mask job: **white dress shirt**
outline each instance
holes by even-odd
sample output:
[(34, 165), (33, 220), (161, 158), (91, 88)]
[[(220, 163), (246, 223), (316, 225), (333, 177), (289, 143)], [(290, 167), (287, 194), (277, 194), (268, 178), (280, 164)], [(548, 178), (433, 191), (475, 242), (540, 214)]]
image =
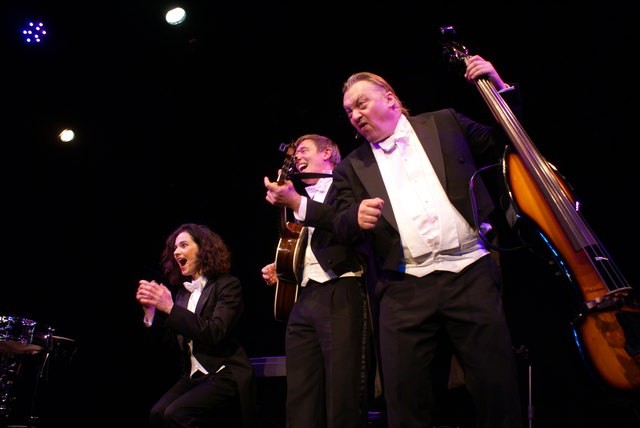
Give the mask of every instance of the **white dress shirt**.
[[(192, 291), (188, 301), (187, 308), (189, 311), (194, 312), (203, 289), (207, 282), (206, 277), (201, 276), (194, 281), (183, 283), (186, 289)], [(208, 375), (208, 372), (193, 355), (193, 341), (188, 339), (188, 344), (191, 363), (190, 377), (198, 370)]]
[[(320, 283), (323, 283), (338, 276), (332, 271), (325, 271), (319, 263), (311, 248), (311, 243), (314, 227), (307, 227), (308, 231), (308, 236), (304, 259), (303, 276), (300, 286), (304, 288), (310, 279)], [(323, 203), (325, 199), (327, 192), (332, 183), (332, 177), (324, 177), (319, 179), (314, 185), (307, 186), (305, 189), (309, 198), (317, 202)], [(294, 212), (294, 216), (298, 221), (303, 221), (306, 214), (307, 198), (303, 196), (298, 211)], [(355, 276), (362, 276), (362, 271), (357, 272), (346, 272), (339, 277)], [(330, 174), (332, 171), (322, 171), (326, 174)]]
[(371, 145), (387, 190), (400, 233), (404, 256), (398, 269), (416, 276), (423, 276), (436, 270), (458, 272), (487, 253), (474, 230), (450, 202), (421, 144), (407, 118), (402, 115), (393, 134), (385, 140)]

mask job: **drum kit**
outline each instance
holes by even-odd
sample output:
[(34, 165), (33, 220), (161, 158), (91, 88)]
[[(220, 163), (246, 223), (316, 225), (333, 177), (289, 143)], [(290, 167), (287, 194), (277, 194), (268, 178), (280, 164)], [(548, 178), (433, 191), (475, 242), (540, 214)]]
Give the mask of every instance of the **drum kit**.
[[(0, 316), (0, 428), (14, 428), (23, 427), (36, 428), (40, 419), (36, 414), (40, 382), (46, 379), (50, 360), (62, 358), (70, 358), (75, 352), (75, 342), (71, 339), (54, 335), (54, 329), (50, 327), (42, 327), (35, 321), (26, 318), (11, 316)], [(24, 395), (29, 395), (26, 401)]]

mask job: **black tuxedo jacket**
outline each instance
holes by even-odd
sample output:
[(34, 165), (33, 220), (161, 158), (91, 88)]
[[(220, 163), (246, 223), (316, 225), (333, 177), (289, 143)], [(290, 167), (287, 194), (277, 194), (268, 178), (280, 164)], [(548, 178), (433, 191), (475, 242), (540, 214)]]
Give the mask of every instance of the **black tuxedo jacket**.
[(315, 256), (322, 267), (327, 272), (332, 271), (337, 277), (347, 272), (356, 272), (363, 269), (364, 261), (359, 253), (352, 248), (341, 243), (336, 239), (332, 230), (333, 222), (336, 212), (335, 206), (336, 198), (336, 189), (332, 184), (328, 190), (324, 202), (320, 203), (309, 198), (307, 202), (307, 213), (303, 224), (315, 227), (311, 241), (311, 248)]
[(226, 274), (214, 279), (209, 279), (203, 290), (194, 313), (190, 312), (187, 308), (190, 292), (180, 285), (175, 295), (175, 303), (170, 313), (164, 321), (164, 326), (170, 329), (171, 335), (181, 348), (183, 374), (189, 375), (190, 363), (187, 345), (189, 339), (193, 341), (193, 354), (211, 375), (223, 365), (231, 370), (237, 382), (246, 425), (252, 416), (253, 380), (253, 368), (243, 348), (236, 340), (233, 332), (244, 309), (241, 282), (231, 275)]
[[(397, 224), (381, 173), (369, 143), (365, 142), (348, 155), (333, 171), (333, 185), (337, 190), (336, 214), (333, 220), (334, 230), (338, 239), (342, 242), (360, 245), (364, 242), (369, 242), (375, 255), (377, 269), (397, 270), (403, 253)], [(487, 165), (496, 162), (506, 141), (502, 133), (493, 133), (493, 128), (477, 123), (451, 109), (445, 109), (408, 118), (418, 137), (450, 201), (472, 227), (475, 223), (473, 206), (469, 191), (469, 181), (480, 165)], [(363, 231), (358, 227), (357, 216), (358, 208), (362, 199), (379, 197), (385, 201), (381, 218), (371, 231)], [(487, 218), (495, 209), (492, 197), (483, 183), (476, 181), (475, 188), (478, 216), (482, 220)]]

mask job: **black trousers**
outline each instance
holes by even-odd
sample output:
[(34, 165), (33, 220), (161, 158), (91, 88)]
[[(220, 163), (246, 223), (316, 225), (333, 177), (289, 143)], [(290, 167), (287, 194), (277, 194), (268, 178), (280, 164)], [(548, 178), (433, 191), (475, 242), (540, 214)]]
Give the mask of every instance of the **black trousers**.
[(390, 428), (432, 428), (434, 399), (430, 377), (430, 367), (436, 352), (438, 335), (443, 328), (450, 339), (465, 376), (465, 382), (475, 404), (479, 426), (486, 428), (521, 428), (523, 424), (514, 352), (503, 309), (498, 268), (490, 256), (485, 256), (459, 273), (439, 271), (420, 277), (398, 273), (384, 273), (375, 286), (380, 305), (380, 341), (385, 400)]
[(367, 375), (365, 362), (368, 342), (366, 298), (360, 278), (348, 277), (335, 279), (322, 284), (312, 281), (300, 290), (298, 298), (292, 309), (287, 326), (285, 339), (287, 382), (286, 419), (288, 428), (354, 428), (367, 426), (366, 395)]
[(240, 408), (237, 384), (230, 369), (228, 367), (217, 373), (199, 376), (193, 378), (181, 377), (175, 385), (167, 391), (153, 407), (150, 416), (150, 426), (154, 428), (203, 427), (214, 426), (228, 428), (242, 427), (242, 416)]

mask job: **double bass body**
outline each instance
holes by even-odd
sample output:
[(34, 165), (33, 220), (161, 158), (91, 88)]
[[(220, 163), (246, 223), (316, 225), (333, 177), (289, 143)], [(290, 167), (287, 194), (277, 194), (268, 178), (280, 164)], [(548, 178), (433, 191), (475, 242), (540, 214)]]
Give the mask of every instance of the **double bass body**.
[[(602, 381), (615, 389), (629, 391), (640, 391), (640, 311), (632, 290), (622, 277), (602, 246), (594, 241), (582, 248), (576, 249), (543, 193), (517, 154), (509, 152), (503, 162), (505, 178), (513, 201), (519, 214), (531, 220), (552, 248), (557, 263), (579, 293), (582, 300), (582, 310), (572, 324), (577, 344), (588, 365)], [(556, 174), (555, 179), (568, 198), (570, 194), (568, 187)], [(575, 216), (579, 215), (576, 201), (571, 197), (571, 206), (575, 207)]]

